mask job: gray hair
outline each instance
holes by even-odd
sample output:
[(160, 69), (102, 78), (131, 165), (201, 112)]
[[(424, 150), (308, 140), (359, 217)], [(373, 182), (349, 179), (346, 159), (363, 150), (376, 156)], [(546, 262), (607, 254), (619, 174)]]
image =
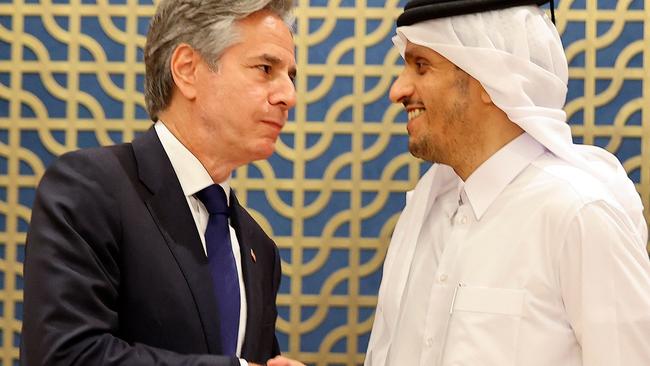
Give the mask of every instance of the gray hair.
[(154, 121), (158, 121), (158, 114), (166, 108), (170, 102), (174, 84), (170, 68), (170, 61), (172, 53), (179, 44), (184, 43), (189, 45), (199, 52), (208, 65), (216, 71), (218, 61), (224, 50), (235, 43), (239, 36), (236, 22), (260, 10), (268, 10), (279, 16), (292, 30), (294, 18), (291, 12), (292, 0), (162, 0), (159, 4), (155, 15), (151, 20), (144, 51), (145, 73), (145, 102), (150, 118)]

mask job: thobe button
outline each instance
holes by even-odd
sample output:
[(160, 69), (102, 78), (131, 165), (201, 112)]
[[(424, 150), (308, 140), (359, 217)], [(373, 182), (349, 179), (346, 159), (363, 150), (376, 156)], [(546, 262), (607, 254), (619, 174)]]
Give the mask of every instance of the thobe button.
[(440, 282), (444, 282), (448, 279), (448, 275), (444, 274), (443, 274), (439, 276), (439, 280)]
[(433, 339), (430, 337), (425, 340), (425, 343), (427, 347), (431, 347), (433, 344)]
[(464, 215), (462, 215), (459, 220), (460, 224), (464, 224), (463, 225), (467, 223), (467, 217)]

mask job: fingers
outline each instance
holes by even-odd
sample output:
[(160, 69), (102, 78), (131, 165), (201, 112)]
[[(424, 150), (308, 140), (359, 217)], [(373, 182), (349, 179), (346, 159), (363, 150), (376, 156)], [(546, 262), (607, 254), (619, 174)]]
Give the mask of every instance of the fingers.
[(294, 360), (281, 356), (276, 356), (276, 357), (267, 361), (266, 365), (269, 366), (305, 366), (304, 364), (298, 361)]

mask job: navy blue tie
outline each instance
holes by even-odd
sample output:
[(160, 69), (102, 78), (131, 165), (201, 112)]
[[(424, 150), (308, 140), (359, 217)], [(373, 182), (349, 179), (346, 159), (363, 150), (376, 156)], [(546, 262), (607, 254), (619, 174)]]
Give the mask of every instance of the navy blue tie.
[(222, 187), (216, 183), (200, 191), (196, 195), (206, 208), (209, 214), (209, 219), (205, 234), (205, 240), (210, 271), (213, 280), (219, 315), (222, 350), (225, 355), (234, 356), (236, 351), (240, 313), (240, 296), (238, 274), (231, 244), (228, 221), (229, 212), (225, 193)]

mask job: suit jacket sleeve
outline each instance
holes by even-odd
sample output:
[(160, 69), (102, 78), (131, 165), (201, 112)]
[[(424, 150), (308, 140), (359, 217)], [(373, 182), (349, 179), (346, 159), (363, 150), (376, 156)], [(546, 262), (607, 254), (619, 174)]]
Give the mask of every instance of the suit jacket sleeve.
[(184, 355), (138, 343), (129, 343), (120, 338), (118, 315), (120, 287), (120, 239), (122, 226), (130, 223), (120, 221), (118, 204), (111, 189), (111, 174), (107, 173), (100, 154), (73, 153), (65, 155), (46, 172), (38, 188), (27, 239), (24, 269), (25, 284), (24, 295), (24, 317), (22, 334), (21, 363), (27, 365), (240, 365), (236, 358), (212, 355)]

